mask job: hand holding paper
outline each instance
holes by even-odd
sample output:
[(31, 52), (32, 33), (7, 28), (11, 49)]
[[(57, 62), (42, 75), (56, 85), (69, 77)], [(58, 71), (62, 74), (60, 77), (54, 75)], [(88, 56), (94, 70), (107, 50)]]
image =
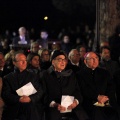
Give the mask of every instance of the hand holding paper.
[(72, 104), (70, 106), (69, 105), (67, 109), (70, 110), (70, 109), (74, 109), (78, 104), (76, 100), (74, 100)]
[(23, 97), (20, 97), (19, 101), (22, 103), (29, 103), (31, 101), (30, 97), (26, 96), (21, 96)]
[[(61, 102), (61, 106), (64, 106), (66, 109), (64, 112), (71, 112), (72, 110), (73, 109), (68, 109), (68, 105), (69, 106), (73, 103), (74, 99), (74, 97), (72, 96), (67, 96), (69, 95), (65, 96), (63, 94)], [(61, 113), (63, 113), (63, 112), (62, 110)]]
[(35, 88), (34, 87), (30, 81), (29, 83), (28, 83), (22, 87), (16, 90), (16, 91), (19, 96), (24, 96), (22, 95), (28, 96), (36, 93), (37, 92)]

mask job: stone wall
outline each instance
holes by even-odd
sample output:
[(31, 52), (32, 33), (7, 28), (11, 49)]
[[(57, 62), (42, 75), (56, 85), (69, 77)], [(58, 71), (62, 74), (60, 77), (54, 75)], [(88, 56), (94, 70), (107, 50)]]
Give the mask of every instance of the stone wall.
[(114, 34), (116, 26), (120, 24), (120, 2), (119, 2), (120, 0), (100, 0), (100, 41), (107, 40), (108, 40), (108, 37), (112, 35), (113, 34)]

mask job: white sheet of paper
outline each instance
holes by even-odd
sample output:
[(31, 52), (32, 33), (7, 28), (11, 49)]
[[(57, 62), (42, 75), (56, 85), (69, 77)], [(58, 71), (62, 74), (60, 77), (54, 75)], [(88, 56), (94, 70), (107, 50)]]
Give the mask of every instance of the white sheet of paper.
[(73, 110), (68, 110), (68, 108), (67, 110), (68, 106), (72, 104), (74, 100), (74, 97), (72, 96), (66, 95), (68, 96), (64, 95), (62, 96), (61, 105), (65, 107), (66, 107), (66, 111), (60, 113), (72, 112), (71, 111)]
[(20, 88), (16, 90), (17, 94), (20, 96), (26, 95), (27, 96), (34, 94), (37, 92), (35, 88), (34, 87), (30, 81), (29, 83), (28, 83)]

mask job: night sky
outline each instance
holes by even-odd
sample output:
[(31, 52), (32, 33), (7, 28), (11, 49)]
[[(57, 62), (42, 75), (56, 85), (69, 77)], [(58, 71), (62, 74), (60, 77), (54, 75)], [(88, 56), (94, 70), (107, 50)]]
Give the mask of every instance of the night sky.
[[(38, 29), (42, 29), (47, 27), (49, 29), (56, 29), (62, 26), (60, 25), (62, 24), (63, 26), (68, 25), (74, 22), (77, 22), (74, 20), (78, 19), (79, 22), (79, 18), (76, 18), (74, 16), (69, 18), (69, 15), (55, 8), (52, 3), (51, 0), (39, 0), (35, 1), (25, 0), (1, 0), (0, 5), (0, 30), (2, 30), (2, 31), (7, 29), (11, 30), (15, 30), (19, 28), (20, 26), (24, 26), (29, 29), (32, 28)], [(46, 21), (43, 20), (44, 16), (48, 16), (48, 20)]]

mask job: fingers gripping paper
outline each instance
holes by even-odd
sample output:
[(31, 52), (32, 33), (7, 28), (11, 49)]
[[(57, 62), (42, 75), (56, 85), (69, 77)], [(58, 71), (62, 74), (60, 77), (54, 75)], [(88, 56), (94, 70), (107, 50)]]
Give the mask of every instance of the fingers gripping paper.
[(37, 91), (34, 87), (30, 81), (29, 83), (28, 83), (20, 88), (16, 90), (17, 94), (20, 96), (26, 95), (27, 96), (31, 95), (36, 93)]

